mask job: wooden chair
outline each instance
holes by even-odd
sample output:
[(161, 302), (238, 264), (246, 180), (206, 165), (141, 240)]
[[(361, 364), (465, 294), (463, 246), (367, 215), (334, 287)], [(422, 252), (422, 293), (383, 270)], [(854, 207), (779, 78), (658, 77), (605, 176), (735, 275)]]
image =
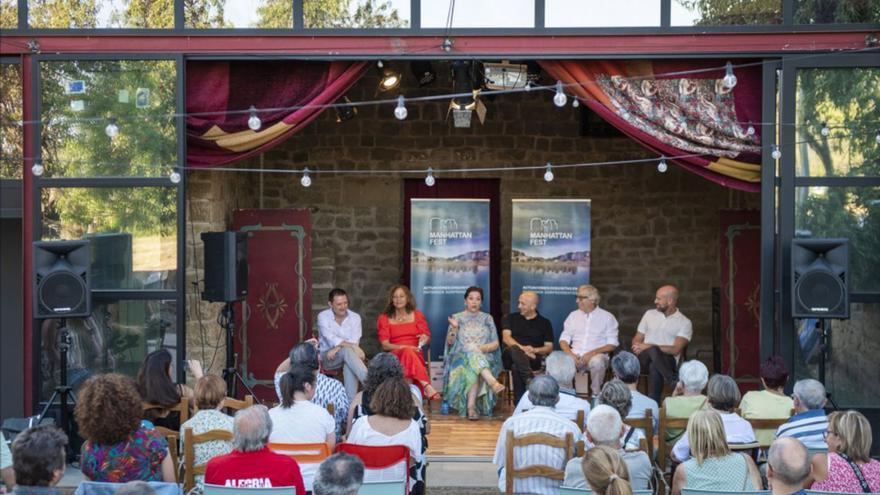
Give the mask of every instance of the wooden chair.
[(658, 430), (658, 442), (657, 457), (658, 465), (661, 470), (665, 470), (667, 465), (667, 460), (673, 445), (666, 441), (668, 429), (677, 429), (686, 430), (689, 418), (673, 418), (667, 417), (665, 407), (661, 407), (659, 411)]
[(583, 434), (586, 430), (585, 419), (586, 415), (585, 410), (578, 410), (574, 421)]
[(240, 400), (230, 397), (224, 398), (222, 404), (221, 408), (225, 408), (231, 410), (229, 414), (234, 415), (232, 411), (236, 411), (250, 407), (254, 405), (255, 401), (253, 395), (245, 395), (244, 400)]
[(155, 427), (156, 431), (163, 435), (168, 443), (169, 455), (172, 461), (175, 474), (175, 480), (178, 484), (180, 481), (180, 463), (179, 452), (180, 432), (172, 430), (168, 428), (158, 426)]
[(335, 418), (335, 404), (331, 402), (330, 402), (326, 404), (326, 409), (331, 416)]
[(181, 424), (188, 420), (190, 416), (190, 406), (189, 399), (182, 396), (180, 402), (172, 406), (163, 406), (155, 403), (143, 402), (142, 407), (144, 411), (157, 409), (165, 411), (169, 414), (173, 412), (178, 412)]
[(329, 446), (325, 443), (274, 443), (270, 442), (267, 447), (274, 452), (294, 458), (300, 464), (319, 463), (331, 455)]
[(195, 446), (197, 444), (215, 440), (233, 441), (233, 432), (226, 430), (211, 430), (201, 434), (194, 434), (192, 428), (188, 427), (184, 429), (183, 438), (184, 438), (183, 447), (184, 492), (189, 492), (195, 485), (195, 475), (205, 475), (206, 464), (202, 464), (196, 465), (194, 460)]
[(623, 420), (624, 423), (633, 428), (637, 428), (642, 429), (645, 433), (647, 450), (646, 451), (650, 459), (654, 459), (653, 452), (653, 440), (654, 436), (653, 417), (653, 413), (651, 409), (645, 409), (645, 418), (628, 418)]
[[(791, 409), (789, 412), (789, 417), (785, 418), (748, 418), (744, 416), (739, 408), (737, 408), (736, 413), (748, 421), (756, 433), (760, 430), (772, 430), (775, 438), (775, 432), (780, 426), (788, 421), (791, 416), (795, 414), (795, 410)], [(763, 449), (769, 448), (769, 444), (760, 443), (760, 447)]]
[[(505, 461), (506, 485), (506, 495), (513, 495), (515, 478), (536, 477), (544, 477), (560, 481), (564, 480), (565, 465), (572, 457), (574, 445), (573, 434), (569, 431), (563, 439), (546, 433), (532, 433), (516, 438), (512, 430), (507, 430)], [(525, 447), (532, 445), (543, 445), (564, 449), (564, 458), (560, 469), (545, 465), (530, 465), (520, 468), (514, 468), (514, 450), (518, 447)]]

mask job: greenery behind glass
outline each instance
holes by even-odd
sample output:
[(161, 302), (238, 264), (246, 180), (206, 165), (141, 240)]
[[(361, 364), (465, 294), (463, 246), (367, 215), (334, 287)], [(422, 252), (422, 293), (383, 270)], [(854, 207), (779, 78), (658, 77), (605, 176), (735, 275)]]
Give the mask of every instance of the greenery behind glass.
[(672, 0), (697, 16), (692, 25), (699, 26), (732, 25), (757, 25), (782, 24), (782, 0)]
[(880, 23), (880, 1), (876, 0), (795, 0), (794, 24), (849, 23)]
[(22, 179), (23, 138), (23, 128), (20, 123), (22, 116), (22, 94), (21, 69), (18, 64), (0, 64), (0, 179)]

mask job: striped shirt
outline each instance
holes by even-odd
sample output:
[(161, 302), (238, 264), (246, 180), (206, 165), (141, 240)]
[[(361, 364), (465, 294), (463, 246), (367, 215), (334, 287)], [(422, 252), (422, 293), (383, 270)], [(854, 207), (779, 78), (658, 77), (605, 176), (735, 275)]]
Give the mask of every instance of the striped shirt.
[[(503, 493), (506, 488), (506, 474), (505, 469), (507, 432), (512, 431), (518, 437), (533, 433), (544, 433), (562, 438), (567, 433), (572, 432), (574, 443), (582, 439), (581, 431), (575, 423), (559, 414), (549, 407), (537, 406), (530, 410), (507, 419), (501, 427), (493, 461), (499, 468), (499, 488)], [(562, 449), (539, 445), (524, 446), (514, 449), (514, 465), (518, 468), (536, 464), (545, 465), (560, 469), (565, 469), (566, 457)], [(557, 495), (562, 481), (541, 477), (515, 478), (514, 493), (523, 493)]]
[(815, 409), (795, 414), (785, 423), (780, 425), (776, 433), (777, 438), (786, 437), (793, 437), (798, 439), (809, 449), (825, 449), (827, 446), (824, 435), (828, 427), (828, 419), (823, 409)]
[[(586, 428), (586, 421), (591, 409), (589, 402), (576, 396), (574, 389), (569, 389), (560, 387), (559, 400), (554, 408), (558, 414), (573, 421), (576, 420), (578, 411), (584, 411), (584, 415), (583, 428)], [(512, 415), (517, 415), (534, 408), (526, 392), (522, 397), (515, 409)]]

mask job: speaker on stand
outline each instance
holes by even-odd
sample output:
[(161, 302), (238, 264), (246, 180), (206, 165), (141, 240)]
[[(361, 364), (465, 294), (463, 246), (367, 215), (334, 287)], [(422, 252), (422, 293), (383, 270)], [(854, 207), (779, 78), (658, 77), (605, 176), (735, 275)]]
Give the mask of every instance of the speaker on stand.
[[(817, 318), (816, 328), (820, 332), (818, 380), (825, 385), (826, 371), (826, 363), (830, 354), (829, 338), (831, 329), (829, 319), (848, 319), (850, 315), (849, 290), (849, 255), (848, 250), (849, 240), (845, 238), (814, 239), (810, 238), (794, 238), (792, 242), (791, 250), (792, 302), (792, 316), (796, 318)], [(833, 407), (837, 410), (837, 406), (829, 392), (827, 396)]]

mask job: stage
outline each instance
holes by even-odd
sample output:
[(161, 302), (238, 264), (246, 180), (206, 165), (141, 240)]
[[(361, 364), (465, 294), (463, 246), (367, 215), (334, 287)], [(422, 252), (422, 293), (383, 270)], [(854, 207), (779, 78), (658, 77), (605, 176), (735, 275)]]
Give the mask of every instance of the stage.
[(513, 406), (507, 403), (506, 397), (501, 397), (496, 407), (492, 417), (482, 417), (477, 421), (472, 421), (460, 416), (453, 410), (447, 415), (440, 414), (440, 405), (437, 401), (430, 403), (430, 409), (428, 413), (431, 431), (428, 437), (428, 448), (426, 454), (428, 461), (457, 462), (491, 462), (494, 455), (498, 434), (504, 421), (510, 416), (513, 410)]

